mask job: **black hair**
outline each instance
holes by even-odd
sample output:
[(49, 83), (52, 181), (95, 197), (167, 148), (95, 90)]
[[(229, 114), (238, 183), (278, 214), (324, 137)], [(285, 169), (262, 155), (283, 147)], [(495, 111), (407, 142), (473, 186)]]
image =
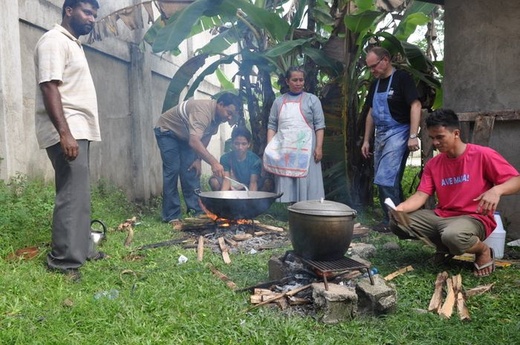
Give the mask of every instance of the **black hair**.
[(232, 141), (234, 141), (237, 137), (241, 136), (245, 138), (248, 142), (249, 143), (251, 142), (252, 136), (251, 132), (245, 127), (243, 126), (238, 126), (233, 129), (231, 136)]
[(86, 3), (92, 5), (93, 8), (98, 9), (100, 8), (99, 4), (97, 0), (65, 0), (63, 5), (62, 8), (62, 18), (66, 17), (65, 16), (67, 6), (68, 7), (74, 8), (80, 4), (78, 3)]
[(288, 79), (290, 79), (292, 73), (295, 72), (299, 72), (303, 73), (304, 79), (306, 75), (306, 74), (305, 70), (302, 67), (298, 66), (293, 66), (288, 68), (285, 74), (285, 78)]
[(441, 126), (441, 127), (445, 127), (451, 130), (460, 129), (460, 125), (459, 120), (457, 114), (453, 110), (449, 109), (441, 109), (436, 110), (429, 114), (429, 115), (426, 119), (426, 127), (429, 128)]
[(235, 106), (235, 107), (238, 113), (242, 107), (242, 102), (240, 97), (231, 93), (227, 92), (225, 92), (218, 97), (217, 102), (217, 103), (221, 103), (225, 106), (231, 105), (231, 104)]

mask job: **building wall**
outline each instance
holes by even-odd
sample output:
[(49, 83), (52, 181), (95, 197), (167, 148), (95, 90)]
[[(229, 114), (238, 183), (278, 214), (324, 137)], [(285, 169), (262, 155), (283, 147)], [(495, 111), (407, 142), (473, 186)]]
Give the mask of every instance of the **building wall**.
[[(146, 29), (130, 31), (119, 21), (119, 36), (105, 38), (101, 41), (83, 45), (97, 90), (102, 141), (91, 144), (91, 176), (93, 181), (104, 179), (112, 182), (126, 191), (129, 198), (135, 200), (146, 200), (152, 196), (160, 194), (162, 189), (162, 165), (152, 128), (161, 112), (164, 96), (171, 77), (182, 63), (194, 54), (194, 43), (185, 43), (181, 48), (182, 53), (178, 56), (152, 54), (146, 44), (144, 53), (138, 48)], [(39, 149), (36, 142), (34, 124), (34, 103), (36, 88), (34, 72), (33, 51), (38, 38), (55, 24), (61, 22), (61, 7), (64, 0), (11, 0), (3, 3), (3, 9), (0, 13), (0, 125), (0, 178), (6, 180), (19, 172), (32, 177), (40, 176), (52, 181), (54, 173), (45, 151)], [(142, 2), (137, 0), (100, 1), (101, 8), (98, 12), (98, 19), (124, 7)], [(230, 135), (229, 125), (225, 124), (211, 142), (209, 148), (210, 152), (217, 157), (221, 154), (225, 139)], [(217, 79), (211, 76), (199, 89), (194, 98), (208, 98), (219, 91)], [(203, 162), (203, 174), (209, 175), (211, 171), (208, 165)], [(211, 37), (197, 37), (199, 44), (205, 44)]]
[[(478, 112), (504, 110), (520, 110), (520, 66), (518, 62), (520, 34), (520, 22), (517, 18), (520, 14), (520, 2), (505, 0), (474, 0), (470, 1), (460, 0), (445, 0), (445, 76), (443, 85), (444, 91), (444, 106), (459, 112)], [(500, 153), (520, 171), (520, 155), (516, 143), (520, 129), (520, 121), (496, 121), (489, 145)], [(502, 197), (499, 207), (510, 238), (520, 238), (520, 195)]]

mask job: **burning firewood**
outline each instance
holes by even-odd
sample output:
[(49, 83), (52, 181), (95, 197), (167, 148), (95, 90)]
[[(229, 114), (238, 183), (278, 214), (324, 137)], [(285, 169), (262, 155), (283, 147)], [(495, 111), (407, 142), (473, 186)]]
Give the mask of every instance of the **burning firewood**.
[(428, 311), (438, 312), (442, 304), (442, 296), (443, 286), (445, 282), (448, 278), (448, 274), (447, 272), (443, 272), (438, 274), (435, 283), (435, 289), (430, 301), (429, 308), (428, 306)]

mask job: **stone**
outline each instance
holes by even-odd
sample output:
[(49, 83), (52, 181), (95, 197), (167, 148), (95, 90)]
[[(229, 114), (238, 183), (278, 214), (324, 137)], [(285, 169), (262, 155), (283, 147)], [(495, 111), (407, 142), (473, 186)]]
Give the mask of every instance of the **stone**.
[(360, 279), (356, 287), (357, 294), (359, 299), (358, 306), (358, 310), (360, 313), (372, 315), (377, 315), (390, 313), (396, 310), (397, 298), (396, 290), (389, 285), (379, 274), (377, 274), (373, 276), (374, 284), (373, 286), (368, 278)]
[(317, 310), (317, 313), (322, 322), (329, 324), (333, 324), (345, 321), (352, 320), (357, 314), (358, 297), (356, 293), (355, 288), (331, 283), (328, 284), (328, 290), (325, 290), (325, 287), (323, 283), (312, 283), (313, 292), (312, 295), (314, 300), (314, 304)]
[(348, 251), (348, 255), (351, 256), (358, 256), (364, 259), (367, 259), (374, 256), (376, 252), (376, 248), (375, 246), (371, 244), (361, 243), (352, 243)]
[(275, 281), (283, 279), (288, 273), (286, 266), (279, 258), (272, 256), (268, 262), (268, 266), (269, 278), (270, 280)]
[(385, 250), (399, 250), (400, 248), (399, 244), (395, 242), (388, 242), (384, 244), (382, 248)]

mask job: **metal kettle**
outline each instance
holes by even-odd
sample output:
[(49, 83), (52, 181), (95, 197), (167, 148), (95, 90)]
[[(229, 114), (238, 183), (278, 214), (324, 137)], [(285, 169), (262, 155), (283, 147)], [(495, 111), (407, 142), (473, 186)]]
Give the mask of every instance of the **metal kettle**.
[[(92, 220), (90, 224), (91, 226), (91, 237), (93, 249), (104, 240), (106, 239), (106, 235), (107, 229), (106, 225), (100, 220)], [(94, 228), (93, 225), (97, 224), (95, 223), (100, 224)]]

